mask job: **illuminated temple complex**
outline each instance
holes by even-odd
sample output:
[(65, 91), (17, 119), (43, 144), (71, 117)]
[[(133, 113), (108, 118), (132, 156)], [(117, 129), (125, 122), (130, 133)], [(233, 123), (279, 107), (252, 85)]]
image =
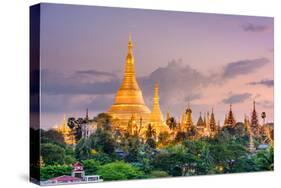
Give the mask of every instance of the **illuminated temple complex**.
[[(220, 122), (215, 120), (215, 114), (213, 108), (210, 113), (207, 111), (200, 114), (197, 120), (193, 121), (192, 114), (192, 110), (189, 104), (179, 118), (171, 117), (169, 111), (164, 119), (160, 106), (159, 99), (159, 86), (157, 81), (154, 86), (154, 91), (153, 104), (151, 110), (146, 105), (140, 88), (137, 81), (136, 76), (135, 65), (133, 53), (133, 45), (131, 35), (128, 44), (128, 50), (125, 63), (125, 68), (122, 82), (115, 96), (114, 104), (112, 104), (107, 112), (112, 118), (112, 125), (113, 131), (119, 131), (123, 133), (136, 134), (142, 137), (146, 135), (146, 131), (153, 129), (157, 140), (160, 133), (168, 133), (168, 137), (175, 139), (179, 135), (187, 134), (193, 139), (204, 137), (213, 137), (218, 134), (221, 129), (226, 128), (234, 128), (242, 122), (236, 122), (231, 103), (228, 112), (225, 116), (224, 124), (220, 127)], [(65, 143), (71, 145), (75, 145), (76, 141), (74, 135), (73, 127), (81, 127), (81, 138), (87, 138), (97, 130), (97, 122), (93, 119), (89, 119), (88, 112), (87, 109), (85, 118), (69, 118), (69, 124), (73, 124), (72, 129), (68, 126), (68, 123), (65, 117), (63, 122), (57, 127), (55, 129), (63, 135)], [(273, 126), (265, 123), (266, 112), (262, 112), (263, 124), (259, 124), (258, 115), (254, 100), (253, 105), (253, 110), (249, 119), (246, 115), (243, 123), (250, 137), (251, 141), (249, 145), (250, 150), (254, 152), (253, 136), (262, 138), (264, 142), (273, 143), (273, 136), (272, 134)]]
[(132, 126), (145, 126), (150, 123), (152, 124), (158, 133), (167, 128), (163, 120), (163, 116), (159, 105), (158, 88), (158, 84), (155, 85), (154, 92), (154, 102), (152, 112), (150, 110), (146, 105), (143, 98), (142, 92), (140, 88), (136, 79), (136, 75), (134, 59), (133, 52), (133, 45), (131, 35), (128, 44), (128, 51), (125, 64), (125, 69), (123, 79), (121, 85), (116, 94), (114, 104), (109, 108), (108, 112), (115, 120), (115, 126), (122, 131), (127, 130), (129, 123), (135, 124)]

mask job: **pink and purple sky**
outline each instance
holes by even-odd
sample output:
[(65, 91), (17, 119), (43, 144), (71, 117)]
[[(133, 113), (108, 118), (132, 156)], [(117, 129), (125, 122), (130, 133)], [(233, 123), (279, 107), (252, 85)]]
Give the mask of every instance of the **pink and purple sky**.
[(177, 119), (186, 108), (189, 100), (193, 111), (193, 120), (196, 124), (200, 112), (204, 113), (214, 108), (215, 116), (222, 123), (231, 102), (236, 120), (242, 122), (245, 114), (250, 115), (253, 99), (257, 102), (256, 108), (259, 114), (264, 110), (267, 114), (267, 121), (273, 121), (273, 68), (274, 64), (273, 33), (273, 18), (263, 17), (211, 14), (149, 10), (51, 4), (42, 4), (41, 11), (41, 100), (41, 123), (43, 128), (49, 128), (61, 122), (65, 113), (67, 117), (80, 117), (85, 115), (86, 108), (89, 108), (89, 116), (93, 117), (99, 113), (107, 111), (114, 99), (115, 94), (121, 82), (127, 49), (128, 33), (132, 33), (133, 39), (135, 63), (138, 81), (143, 93), (144, 99), (148, 107), (152, 108), (153, 92), (153, 86), (156, 80), (159, 84), (159, 92), (161, 108), (164, 116), (168, 110)]

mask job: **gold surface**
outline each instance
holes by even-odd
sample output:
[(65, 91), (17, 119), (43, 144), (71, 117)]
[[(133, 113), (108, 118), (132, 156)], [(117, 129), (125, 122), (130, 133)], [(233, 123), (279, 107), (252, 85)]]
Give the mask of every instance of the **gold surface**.
[(116, 94), (114, 104), (109, 108), (108, 113), (114, 118), (119, 119), (120, 124), (126, 127), (133, 114), (137, 120), (142, 118), (142, 122), (145, 123), (149, 121), (150, 109), (145, 105), (142, 93), (136, 79), (136, 75), (134, 62), (133, 51), (132, 52), (133, 46), (131, 36), (128, 43), (128, 51), (126, 59), (124, 77), (121, 85), (119, 89)]

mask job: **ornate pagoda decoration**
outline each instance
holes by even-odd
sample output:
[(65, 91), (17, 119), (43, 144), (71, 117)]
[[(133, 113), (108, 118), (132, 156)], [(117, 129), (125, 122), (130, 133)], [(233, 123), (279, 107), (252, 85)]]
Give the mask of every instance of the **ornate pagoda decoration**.
[(226, 117), (224, 124), (224, 126), (229, 126), (234, 127), (236, 123), (232, 110), (232, 106), (230, 103), (230, 108), (227, 116)]
[(251, 124), (250, 124), (253, 134), (257, 136), (259, 135), (259, 130), (258, 117), (255, 106), (255, 99), (253, 102), (253, 109), (251, 117)]

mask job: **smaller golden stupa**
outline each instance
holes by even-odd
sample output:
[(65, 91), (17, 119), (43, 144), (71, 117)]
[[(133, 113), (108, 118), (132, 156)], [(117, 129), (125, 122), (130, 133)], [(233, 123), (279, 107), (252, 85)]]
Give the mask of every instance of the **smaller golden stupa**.
[(75, 144), (75, 140), (74, 135), (72, 132), (72, 131), (68, 125), (67, 124), (66, 116), (64, 114), (64, 118), (63, 121), (59, 126), (55, 128), (55, 130), (63, 135), (65, 143), (69, 145), (73, 145)]
[(168, 127), (165, 123), (163, 119), (163, 116), (160, 108), (159, 101), (159, 97), (158, 93), (159, 89), (158, 87), (158, 83), (156, 83), (154, 89), (154, 99), (152, 111), (150, 115), (150, 122), (155, 130), (157, 135), (159, 135), (160, 132), (168, 131)]

